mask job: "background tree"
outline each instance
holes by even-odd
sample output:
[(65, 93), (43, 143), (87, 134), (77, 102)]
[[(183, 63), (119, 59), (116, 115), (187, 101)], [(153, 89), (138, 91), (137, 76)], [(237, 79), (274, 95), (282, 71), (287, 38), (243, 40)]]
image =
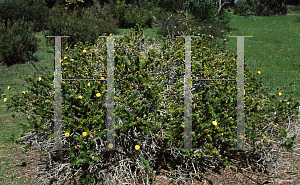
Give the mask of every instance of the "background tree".
[(278, 15), (286, 15), (287, 11), (286, 4), (287, 6), (287, 0), (239, 0), (236, 4), (234, 11), (235, 14), (246, 15), (249, 13), (251, 13), (249, 14), (255, 13), (256, 16), (272, 16), (277, 14)]
[(71, 11), (80, 7), (82, 8), (92, 6), (94, 4), (93, 0), (44, 0), (47, 4), (48, 8), (52, 8), (55, 4), (62, 6), (64, 6), (66, 10), (71, 10)]
[(287, 0), (287, 4), (285, 5), (295, 5), (296, 6), (300, 4), (300, 1), (298, 0)]

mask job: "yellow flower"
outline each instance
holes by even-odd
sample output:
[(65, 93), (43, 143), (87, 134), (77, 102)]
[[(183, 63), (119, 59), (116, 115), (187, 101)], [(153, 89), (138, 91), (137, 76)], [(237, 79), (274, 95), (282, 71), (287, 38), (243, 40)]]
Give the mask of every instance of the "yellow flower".
[(76, 46), (75, 44), (74, 46)]
[(39, 77), (39, 81), (41, 81), (41, 79), (43, 78)]
[(83, 53), (86, 53), (86, 50), (83, 50)]
[(96, 96), (99, 97), (101, 96), (100, 93), (97, 93)]
[(64, 57), (64, 59), (67, 59), (67, 57)]
[(206, 47), (203, 47), (204, 50)]
[(283, 95), (281, 94), (283, 93), (279, 92), (279, 96)]
[(237, 59), (233, 58), (233, 62), (234, 61)]
[(7, 100), (7, 98), (4, 98), (4, 102), (8, 101)]
[(77, 96), (81, 99), (82, 99), (82, 96), (81, 95)]
[(63, 69), (66, 70), (66, 68)]
[(25, 91), (21, 91), (24, 93), (25, 95)]
[(278, 100), (281, 102), (282, 102), (282, 100)]
[(217, 126), (217, 122), (215, 121), (212, 122), (214, 126)]
[(261, 74), (260, 70), (259, 72), (258, 70), (258, 74)]
[(74, 59), (69, 59), (72, 61), (74, 61)]
[(289, 102), (286, 103), (289, 104)]
[(111, 142), (108, 146), (109, 148), (113, 148), (113, 144)]
[(139, 144), (138, 146), (137, 144), (135, 147), (136, 150), (139, 150), (140, 148)]
[(9, 85), (7, 88), (8, 90), (12, 88), (10, 87)]
[(65, 84), (65, 81), (62, 83)]
[(61, 63), (63, 61), (61, 58)]
[(90, 86), (90, 83), (88, 83), (88, 86)]
[(111, 36), (112, 36), (112, 34), (108, 35)]
[(64, 48), (67, 49), (68, 49), (68, 47)]
[(104, 80), (104, 77), (101, 77), (101, 80)]
[(219, 152), (216, 150), (212, 151), (216, 154)]
[(84, 137), (87, 136), (87, 132), (83, 132), (82, 134)]
[(67, 65), (68, 63), (69, 62), (64, 63)]
[(210, 135), (207, 135), (207, 137), (210, 137)]
[(70, 135), (67, 131), (65, 134), (66, 137), (69, 137)]

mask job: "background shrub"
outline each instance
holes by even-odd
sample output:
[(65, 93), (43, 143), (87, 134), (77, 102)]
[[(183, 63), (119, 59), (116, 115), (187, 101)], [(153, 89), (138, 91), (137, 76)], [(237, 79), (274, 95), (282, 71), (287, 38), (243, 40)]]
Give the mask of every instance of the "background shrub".
[(94, 5), (90, 7), (90, 9), (94, 14), (97, 19), (110, 22), (114, 22), (118, 24), (119, 24), (119, 20), (114, 18), (113, 17), (112, 13), (111, 12), (110, 5), (105, 3), (103, 6), (100, 3), (95, 0), (94, 1)]
[(138, 24), (143, 28), (151, 28), (153, 19), (151, 12), (151, 7), (148, 3), (144, 3), (144, 6), (143, 6), (139, 8), (137, 6), (133, 7), (131, 4), (127, 5), (124, 1), (116, 0), (116, 5), (112, 6), (110, 6), (111, 8), (111, 12), (114, 16), (114, 18), (118, 19), (118, 24), (119, 28), (126, 29), (132, 28), (133, 27), (137, 24)]
[(23, 18), (24, 16), (24, 21), (31, 22), (33, 22), (33, 30), (36, 31), (41, 31), (42, 28), (45, 21), (46, 15), (45, 13), (48, 11), (46, 4), (43, 0), (31, 0), (27, 1), (23, 0), (4, 0), (4, 2), (0, 4), (0, 19), (3, 19), (5, 23), (5, 27), (7, 28), (7, 22), (9, 18), (12, 23), (13, 23)]
[(37, 50), (38, 43), (38, 39), (34, 36), (33, 27), (33, 22), (25, 22), (23, 17), (23, 20), (18, 20), (13, 24), (10, 23), (10, 20), (8, 20), (7, 29), (5, 26), (4, 22), (0, 20), (0, 52), (1, 60), (8, 66), (15, 64), (21, 64), (31, 60), (38, 61), (37, 57), (33, 57), (33, 55)]
[(233, 14), (235, 15), (237, 14), (241, 16), (246, 16), (248, 12), (250, 9), (250, 7), (246, 0), (240, 0), (238, 1), (237, 1), (236, 5), (233, 10)]
[(289, 12), (294, 11), (300, 11), (300, 5), (295, 6), (293, 5), (287, 5), (287, 8)]
[(277, 14), (278, 15), (286, 15), (288, 12), (286, 4), (286, 0), (274, 0), (270, 1), (252, 0), (240, 0), (235, 4), (234, 9), (234, 14), (238, 14), (242, 16), (246, 16), (244, 15), (255, 13), (256, 16), (272, 16)]
[[(156, 33), (165, 37), (169, 35), (173, 38), (172, 32), (174, 31), (174, 35), (184, 35), (181, 33), (185, 33), (185, 35), (192, 34), (197, 35), (197, 34), (201, 35), (202, 34), (211, 35), (215, 38), (222, 38), (225, 33), (231, 30), (229, 25), (230, 17), (223, 8), (218, 14), (213, 4), (206, 2), (207, 4), (205, 7), (203, 4), (192, 1), (188, 5), (184, 5), (191, 8), (188, 13), (182, 11), (178, 11), (177, 14), (166, 14), (160, 11), (159, 13), (164, 17), (160, 17), (163, 21), (163, 26)], [(173, 27), (176, 26), (176, 28)]]
[[(73, 45), (80, 41), (84, 43), (89, 42), (94, 44), (96, 39), (104, 34), (108, 35), (108, 34), (112, 33), (117, 34), (117, 27), (115, 23), (97, 19), (94, 14), (90, 10), (86, 9), (83, 10), (84, 15), (82, 15), (82, 20), (77, 18), (77, 10), (73, 11), (69, 17), (65, 11), (61, 7), (55, 6), (49, 13), (49, 18), (48, 16), (46, 28), (49, 30), (44, 33), (45, 36), (52, 35), (64, 35), (71, 36), (68, 38), (62, 38), (62, 46), (66, 47), (66, 43)], [(54, 45), (54, 37), (46, 41), (48, 45)]]

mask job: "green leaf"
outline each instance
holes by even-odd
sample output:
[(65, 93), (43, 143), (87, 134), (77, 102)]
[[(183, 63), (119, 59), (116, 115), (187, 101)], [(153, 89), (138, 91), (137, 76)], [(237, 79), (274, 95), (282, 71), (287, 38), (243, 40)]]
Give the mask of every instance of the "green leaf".
[(29, 144), (28, 144), (23, 147), (27, 152), (27, 150), (28, 148), (32, 146)]

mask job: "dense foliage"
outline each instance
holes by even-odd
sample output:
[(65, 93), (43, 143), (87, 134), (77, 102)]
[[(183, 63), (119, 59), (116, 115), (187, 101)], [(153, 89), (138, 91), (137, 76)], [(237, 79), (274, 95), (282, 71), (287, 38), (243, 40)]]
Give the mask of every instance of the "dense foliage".
[[(164, 146), (160, 150), (167, 152), (168, 147), (183, 148), (184, 140), (184, 106), (183, 102), (185, 66), (185, 48), (183, 39), (171, 41), (170, 37), (164, 40), (164, 44), (160, 50), (154, 49), (149, 50), (147, 44), (151, 45), (153, 41), (148, 42), (143, 34), (143, 29), (138, 27), (126, 36), (115, 40), (115, 104), (115, 115), (123, 120), (123, 124), (115, 126), (115, 136), (120, 136), (134, 130), (140, 134), (129, 142), (131, 146), (124, 145), (124, 141), (118, 141), (124, 150), (125, 154), (134, 161), (141, 157), (148, 159), (136, 152), (147, 134), (154, 137), (160, 136), (163, 140)], [(81, 168), (84, 172), (82, 179), (87, 183), (96, 181), (98, 172), (106, 168), (103, 164), (108, 161), (99, 160), (103, 154), (111, 151), (96, 150), (100, 146), (104, 147), (101, 141), (106, 141), (107, 133), (106, 122), (106, 91), (107, 81), (68, 81), (62, 83), (63, 109), (63, 115), (64, 147), (70, 147), (69, 155), (72, 168), (77, 169)], [(236, 143), (236, 91), (236, 83), (229, 81), (192, 81), (192, 128), (193, 148), (199, 148), (199, 151), (189, 150), (182, 150), (186, 157), (198, 161), (204, 166), (215, 163), (230, 167), (228, 148), (234, 148)], [(270, 94), (268, 88), (262, 86), (262, 81), (254, 76), (258, 74), (250, 72), (246, 64), (245, 73), (246, 86), (245, 107), (250, 107), (245, 112), (245, 146), (253, 150), (244, 152), (249, 156), (264, 156), (267, 148), (276, 145), (286, 149), (292, 152), (293, 143), (296, 136), (288, 137), (283, 125), (288, 116), (295, 114), (299, 105), (292, 97), (285, 97), (283, 101), (277, 101), (281, 93), (275, 94)], [(44, 142), (41, 154), (48, 153), (52, 145), (44, 143), (53, 137), (53, 114), (54, 96), (53, 73), (44, 73), (27, 78), (28, 86), (28, 93), (14, 95), (8, 101), (7, 107), (28, 115), (29, 125), (21, 124), (24, 130), (29, 130), (42, 133), (43, 137), (38, 138), (39, 142)], [(88, 43), (67, 47), (62, 50), (62, 78), (88, 78), (103, 79), (107, 78), (107, 50), (106, 46), (107, 38), (100, 38), (93, 47)], [(237, 73), (236, 56), (225, 51), (220, 47), (216, 47), (220, 50), (212, 48), (215, 43), (212, 37), (203, 35), (191, 41), (191, 51), (193, 79), (219, 78), (218, 79), (236, 78)], [(156, 161), (161, 157), (153, 154), (154, 158), (148, 162), (144, 161), (148, 167), (154, 167)], [(146, 145), (139, 149), (146, 150), (151, 146)], [(101, 74), (93, 72), (102, 68)], [(272, 117), (275, 110), (277, 114), (276, 118)]]
[(9, 19), (12, 23), (16, 22), (24, 17), (24, 21), (31, 22), (35, 23), (34, 24), (33, 29), (35, 31), (39, 31), (43, 28), (43, 24), (45, 21), (46, 16), (45, 14), (48, 10), (47, 6), (43, 0), (31, 0), (27, 1), (23, 0), (4, 0), (4, 2), (0, 4), (0, 10), (1, 8), (0, 15), (0, 19), (6, 20), (5, 21), (5, 27), (7, 27), (7, 22)]
[[(116, 33), (117, 28), (110, 16), (108, 19), (97, 19), (89, 9), (85, 10), (84, 8), (81, 18), (78, 17), (77, 10), (72, 11), (68, 16), (66, 10), (64, 10), (62, 6), (55, 5), (49, 12), (46, 19), (44, 27), (47, 31), (43, 32), (45, 36), (56, 35), (67, 35), (72, 37), (62, 39), (62, 43), (67, 43), (73, 45), (80, 41), (85, 42), (90, 41), (88, 42), (93, 43), (100, 35), (111, 33)], [(54, 38), (47, 38), (47, 45), (54, 45)]]
[(244, 16), (250, 14), (255, 13), (256, 16), (272, 16), (277, 14), (278, 15), (285, 15), (287, 14), (287, 10), (286, 6), (287, 4), (287, 0), (268, 0), (264, 1), (260, 0), (239, 0), (236, 4), (234, 8), (234, 14), (238, 14), (242, 16)]
[(4, 22), (0, 20), (0, 58), (2, 62), (8, 66), (11, 66), (15, 64), (21, 64), (31, 60), (34, 61), (38, 61), (37, 57), (33, 57), (33, 53), (37, 52), (38, 40), (33, 34), (33, 22), (26, 22), (22, 19), (14, 22), (14, 24), (11, 24), (9, 19), (6, 26), (5, 26)]

